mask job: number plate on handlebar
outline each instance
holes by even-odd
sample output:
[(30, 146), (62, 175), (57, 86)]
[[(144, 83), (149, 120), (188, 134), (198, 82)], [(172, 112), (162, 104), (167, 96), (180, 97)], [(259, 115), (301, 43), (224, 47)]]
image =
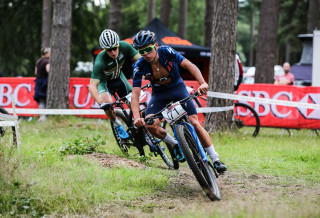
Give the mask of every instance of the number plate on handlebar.
[(168, 108), (163, 111), (162, 114), (167, 122), (171, 125), (175, 123), (177, 121), (183, 116), (188, 113), (183, 109), (183, 108), (179, 102), (176, 102)]
[[(147, 95), (146, 94), (146, 93), (141, 90), (139, 98), (140, 103)], [(130, 104), (131, 102), (132, 92), (130, 93), (126, 96), (125, 97)]]

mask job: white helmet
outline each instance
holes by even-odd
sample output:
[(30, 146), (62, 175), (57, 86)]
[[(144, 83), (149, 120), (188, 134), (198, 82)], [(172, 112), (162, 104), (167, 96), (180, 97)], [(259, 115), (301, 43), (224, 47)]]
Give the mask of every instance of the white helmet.
[(106, 49), (114, 47), (118, 45), (119, 43), (119, 37), (117, 33), (112, 30), (108, 29), (105, 29), (101, 34), (99, 40), (100, 46), (104, 49)]

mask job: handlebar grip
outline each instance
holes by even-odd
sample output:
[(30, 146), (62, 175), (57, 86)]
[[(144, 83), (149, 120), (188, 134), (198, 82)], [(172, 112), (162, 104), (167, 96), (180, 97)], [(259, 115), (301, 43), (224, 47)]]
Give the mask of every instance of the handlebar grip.
[(145, 123), (148, 125), (153, 125), (155, 121), (154, 119), (145, 119)]

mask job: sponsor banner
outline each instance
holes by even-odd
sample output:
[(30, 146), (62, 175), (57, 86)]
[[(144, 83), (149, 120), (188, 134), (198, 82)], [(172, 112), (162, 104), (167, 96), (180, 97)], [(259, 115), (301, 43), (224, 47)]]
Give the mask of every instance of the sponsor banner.
[[(250, 104), (258, 113), (261, 121), (261, 126), (271, 127), (294, 128), (299, 128), (320, 129), (320, 112), (319, 108), (320, 100), (320, 87), (308, 87), (286, 86), (267, 84), (241, 84), (236, 96), (231, 94), (219, 93), (220, 98), (224, 98), (238, 100), (241, 102)], [(18, 78), (6, 77), (0, 77), (0, 106), (7, 108), (12, 108), (11, 95), (15, 96), (14, 97), (17, 110), (21, 109), (38, 109), (38, 103), (33, 99), (35, 82), (35, 77)], [(70, 78), (69, 109), (85, 109), (82, 114), (92, 114), (90, 115), (81, 115), (81, 116), (97, 118), (108, 118), (100, 111), (99, 113), (99, 105), (95, 103), (88, 90), (90, 78)], [(199, 108), (199, 120), (204, 123), (205, 117), (201, 113), (218, 111), (209, 107), (210, 111), (204, 108)], [(185, 81), (186, 85), (195, 89), (200, 85), (194, 81)], [(151, 87), (144, 92), (147, 96), (146, 100), (149, 101), (151, 97)], [(199, 98), (201, 105), (206, 107), (206, 100)], [(286, 104), (279, 105), (282, 101), (286, 101)], [(144, 86), (149, 81), (143, 81)], [(21, 115), (30, 116), (30, 114), (18, 114)], [(128, 81), (132, 84), (132, 80)]]
[[(310, 87), (287, 86), (268, 84), (241, 84), (237, 93), (240, 99), (243, 97), (239, 102), (250, 104), (258, 113), (260, 118), (261, 126), (268, 127), (297, 128), (320, 129), (320, 109), (318, 109), (320, 105), (320, 87)], [(285, 101), (287, 102), (279, 103), (281, 101)], [(261, 99), (253, 99), (255, 98), (263, 98)], [(248, 97), (255, 97), (253, 98), (246, 98)]]
[[(14, 97), (17, 110), (17, 112), (22, 112), (28, 109), (39, 109), (38, 103), (33, 99), (34, 93), (35, 81), (34, 83), (35, 77), (28, 77), (24, 78), (16, 77), (0, 77), (0, 106), (6, 108), (12, 108), (12, 103), (11, 94)], [(82, 116), (96, 118), (107, 118), (107, 116), (99, 109), (99, 105), (94, 101), (89, 92), (88, 87), (91, 78), (78, 78), (70, 78), (69, 99), (69, 109), (85, 109), (82, 114), (91, 114), (89, 115), (80, 115)], [(196, 81), (186, 81), (187, 86), (197, 88), (199, 85)], [(19, 113), (19, 116), (27, 116), (39, 114), (39, 111), (31, 111), (29, 110), (28, 113), (24, 114)], [(151, 88), (145, 90), (146, 97), (146, 101), (149, 101), (151, 98)], [(50, 111), (46, 111), (42, 110), (40, 114), (55, 114), (59, 113), (59, 110)], [(77, 111), (71, 111), (73, 110), (67, 112), (60, 110), (61, 114), (73, 114), (71, 113), (78, 114), (80, 113)], [(200, 119), (204, 122), (204, 115), (199, 114)], [(204, 107), (207, 103), (203, 100), (200, 101)], [(142, 84), (143, 85), (147, 84), (149, 81), (145, 80)], [(128, 81), (132, 84), (132, 80)]]

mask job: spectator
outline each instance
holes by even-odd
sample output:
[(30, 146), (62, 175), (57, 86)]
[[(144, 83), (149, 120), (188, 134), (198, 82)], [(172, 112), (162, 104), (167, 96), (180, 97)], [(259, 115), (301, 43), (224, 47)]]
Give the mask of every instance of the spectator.
[(283, 67), (285, 74), (280, 76), (276, 76), (274, 84), (279, 85), (293, 85), (294, 81), (294, 75), (290, 73), (290, 64), (287, 62), (286, 61), (283, 65)]
[[(39, 106), (39, 109), (45, 109), (46, 107), (47, 87), (48, 80), (48, 76), (50, 69), (50, 65), (49, 61), (50, 55), (50, 48), (43, 48), (42, 47), (41, 52), (42, 57), (36, 62), (35, 72), (36, 78), (35, 83), (35, 89), (34, 100), (38, 102)], [(41, 115), (38, 121), (43, 121), (46, 119), (45, 115)]]

